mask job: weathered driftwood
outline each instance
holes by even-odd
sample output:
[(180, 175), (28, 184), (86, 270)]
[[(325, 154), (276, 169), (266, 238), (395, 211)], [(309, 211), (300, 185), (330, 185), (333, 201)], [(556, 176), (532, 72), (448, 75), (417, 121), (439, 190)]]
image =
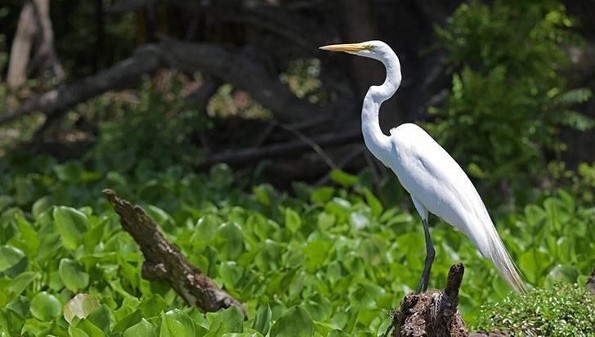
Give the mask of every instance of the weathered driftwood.
[(406, 337), (418, 337), (425, 336), (448, 337), (455, 336), (457, 337), (468, 336), (463, 320), (458, 310), (459, 294), (459, 290), (463, 276), (464, 270), (463, 264), (459, 263), (452, 266), (449, 273), (446, 287), (443, 291), (431, 290), (421, 294), (409, 294), (404, 298), (398, 311), (394, 316), (393, 323), (393, 336)]
[(122, 226), (133, 238), (139, 246), (145, 258), (142, 270), (142, 276), (149, 280), (162, 280), (168, 282), (181, 297), (185, 299), (188, 304), (195, 306), (204, 311), (213, 312), (233, 306), (237, 306), (246, 317), (247, 313), (244, 305), (223, 290), (197, 268), (191, 264), (175, 245), (167, 241), (161, 233), (155, 223), (141, 207), (133, 205), (129, 202), (118, 197), (115, 192), (106, 188), (103, 193), (120, 217)]

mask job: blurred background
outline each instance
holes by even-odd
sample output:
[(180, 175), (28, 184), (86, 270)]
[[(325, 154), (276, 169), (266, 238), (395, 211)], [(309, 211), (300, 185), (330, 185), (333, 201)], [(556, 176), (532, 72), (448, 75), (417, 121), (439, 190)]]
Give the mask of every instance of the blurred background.
[[(62, 306), (80, 292), (95, 295), (109, 318), (92, 323), (106, 331), (148, 327), (159, 331), (165, 310), (186, 310), (180, 319), (197, 331), (215, 330), (166, 285), (142, 278), (143, 256), (101, 193), (105, 187), (142, 206), (191, 262), (246, 305), (251, 315), (248, 321), (237, 315), (238, 332), (245, 324), (267, 336), (270, 321), (293, 337), (297, 328), (309, 327), (328, 337), (330, 329), (376, 337), (387, 330), (389, 312), (418, 282), (425, 252), (422, 227), (409, 198), (394, 176), (365, 149), (360, 128), (360, 108), (368, 87), (384, 81), (383, 65), (373, 60), (319, 50), (318, 46), (379, 39), (391, 45), (400, 58), (403, 74), (401, 89), (381, 109), (381, 126), (385, 133), (402, 122), (416, 122), (429, 132), (458, 161), (476, 185), (511, 256), (531, 287), (548, 287), (561, 282), (584, 285), (595, 266), (595, 100), (595, 0), (413, 1), (409, 0), (1, 0), (0, 5), (0, 309), (0, 331), (6, 335), (67, 335), (72, 327), (85, 328), (85, 319), (71, 325), (61, 317)], [(437, 252), (430, 287), (443, 287), (450, 265), (461, 260), (467, 267), (460, 305), (469, 326), (500, 316), (488, 308), (481, 319), (480, 307), (510, 295), (510, 290), (468, 239), (434, 217), (430, 220)], [(584, 315), (572, 321), (556, 303), (573, 306), (577, 302), (554, 288), (552, 296), (536, 297), (537, 313), (560, 313), (560, 318), (545, 317), (546, 326), (575, 328), (580, 323), (591, 329), (592, 309), (578, 304)], [(292, 305), (301, 307), (311, 324), (294, 323)], [(525, 326), (525, 317), (500, 305), (505, 315), (513, 315)], [(211, 314), (225, 322), (233, 312)], [(548, 300), (559, 293), (560, 301)]]
[(377, 61), (318, 51), (323, 44), (381, 39), (393, 47), (401, 59), (404, 80), (396, 96), (382, 107), (381, 122), (385, 132), (401, 123), (413, 121), (423, 126), (461, 163), (491, 205), (519, 206), (562, 184), (587, 193), (595, 177), (593, 162), (595, 105), (590, 98), (595, 82), (595, 1), (583, 1), (405, 1), (227, 0), (215, 1), (139, 0), (34, 0), (28, 1), (6, 0), (0, 6), (0, 153), (3, 169), (45, 165), (40, 157), (52, 163), (68, 162), (99, 177), (109, 171), (133, 175), (175, 167), (185, 171), (204, 172), (223, 162), (235, 172), (240, 188), (264, 182), (290, 192), (295, 181), (321, 186), (329, 182), (332, 169), (363, 175), (390, 202), (402, 200), (395, 178), (362, 146), (359, 113), (366, 88), (383, 80), (384, 70)]

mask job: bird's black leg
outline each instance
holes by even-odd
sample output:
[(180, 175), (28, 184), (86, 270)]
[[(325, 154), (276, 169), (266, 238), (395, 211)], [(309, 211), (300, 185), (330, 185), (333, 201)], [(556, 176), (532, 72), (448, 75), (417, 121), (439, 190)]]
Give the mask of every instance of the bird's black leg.
[(424, 269), (419, 283), (416, 292), (418, 294), (427, 290), (430, 273), (433, 262), (435, 256), (435, 252), (431, 238), (428, 225), (427, 219), (422, 219), (422, 223), (424, 231), (425, 240), (426, 246), (426, 256)]

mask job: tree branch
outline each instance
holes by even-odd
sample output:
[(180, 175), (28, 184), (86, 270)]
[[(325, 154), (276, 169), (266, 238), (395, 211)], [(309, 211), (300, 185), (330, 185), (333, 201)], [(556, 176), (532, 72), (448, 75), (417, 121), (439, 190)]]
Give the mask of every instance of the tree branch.
[[(301, 140), (288, 141), (290, 142), (273, 144), (268, 146), (247, 148), (235, 151), (229, 151), (212, 155), (203, 163), (198, 166), (199, 170), (205, 169), (217, 163), (226, 163), (230, 165), (242, 165), (258, 161), (262, 159), (288, 156), (307, 151), (311, 149), (311, 145)], [(312, 137), (311, 141), (315, 143), (320, 147), (324, 147), (338, 145), (342, 145), (361, 140), (361, 133), (359, 129), (353, 129), (337, 134), (333, 133)]]
[(234, 306), (238, 307), (246, 317), (247, 315), (244, 305), (223, 290), (197, 268), (191, 264), (176, 246), (167, 241), (159, 231), (157, 226), (140, 206), (134, 206), (129, 202), (118, 197), (115, 192), (106, 188), (103, 193), (120, 217), (122, 226), (133, 238), (139, 246), (145, 258), (142, 270), (142, 276), (149, 280), (163, 280), (169, 283), (182, 298), (190, 305), (195, 306), (204, 311), (211, 312)]
[(248, 92), (252, 97), (274, 113), (279, 120), (287, 122), (302, 121), (323, 115), (334, 107), (324, 108), (297, 97), (285, 85), (281, 83), (276, 75), (270, 73), (264, 64), (239, 53), (209, 44), (188, 43), (172, 39), (165, 39), (160, 43), (146, 45), (137, 49), (133, 56), (95, 75), (84, 78), (70, 85), (60, 87), (29, 100), (19, 107), (0, 116), (0, 123), (4, 123), (38, 111), (48, 114), (58, 110), (64, 110), (110, 90), (116, 90), (140, 79), (142, 75), (153, 72), (163, 65), (179, 70), (192, 72), (199, 71), (210, 74)]

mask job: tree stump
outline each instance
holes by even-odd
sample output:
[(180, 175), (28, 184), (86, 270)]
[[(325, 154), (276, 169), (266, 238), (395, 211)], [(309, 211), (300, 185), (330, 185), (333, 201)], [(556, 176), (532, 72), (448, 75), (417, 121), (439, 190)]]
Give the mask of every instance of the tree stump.
[(409, 294), (405, 296), (398, 311), (394, 316), (393, 321), (393, 336), (398, 337), (448, 337), (454, 336), (459, 337), (468, 335), (464, 322), (458, 310), (459, 294), (459, 290), (463, 276), (464, 270), (463, 264), (459, 263), (452, 266), (449, 272), (446, 288), (442, 291), (434, 290), (430, 290), (421, 294)]

